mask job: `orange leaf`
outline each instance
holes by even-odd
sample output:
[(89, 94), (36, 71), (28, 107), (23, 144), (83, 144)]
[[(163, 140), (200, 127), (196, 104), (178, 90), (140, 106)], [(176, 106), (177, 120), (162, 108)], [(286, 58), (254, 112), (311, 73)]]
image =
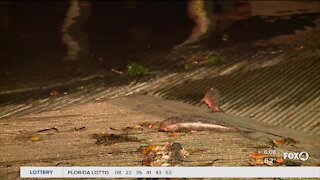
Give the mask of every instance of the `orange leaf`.
[(285, 143), (285, 141), (281, 140), (273, 140), (273, 143), (278, 146), (279, 145), (284, 145)]
[(142, 154), (146, 155), (151, 151), (156, 151), (159, 146), (160, 145), (155, 144), (153, 145), (151, 145), (147, 147), (147, 148), (142, 151)]
[(264, 165), (264, 160), (262, 159), (257, 159), (253, 162), (250, 162), (250, 165), (254, 166), (257, 165)]
[(291, 144), (295, 144), (299, 142), (291, 138), (285, 138), (281, 140), (273, 140), (273, 143), (278, 146), (286, 145)]
[(40, 139), (40, 137), (35, 135), (33, 136), (31, 136), (30, 139), (32, 141), (39, 141)]
[(253, 153), (249, 154), (249, 157), (257, 159), (259, 159), (267, 157), (267, 155), (265, 154), (264, 154)]
[(276, 160), (277, 163), (284, 163), (284, 159), (280, 157), (277, 157)]
[(172, 133), (168, 133), (168, 136), (172, 137), (176, 137), (181, 136), (181, 133), (175, 132), (170, 132)]
[(153, 124), (150, 124), (148, 127), (148, 128), (153, 129), (158, 129), (158, 126)]

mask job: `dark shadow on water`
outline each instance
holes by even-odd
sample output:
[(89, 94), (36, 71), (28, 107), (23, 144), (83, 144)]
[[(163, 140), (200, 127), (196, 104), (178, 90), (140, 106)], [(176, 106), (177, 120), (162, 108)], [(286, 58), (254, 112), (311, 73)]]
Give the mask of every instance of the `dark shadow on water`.
[[(214, 31), (208, 39), (204, 40), (205, 44), (212, 48), (217, 48), (227, 46), (238, 43), (247, 42), (251, 42), (257, 40), (266, 39), (271, 38), (276, 36), (285, 35), (295, 34), (295, 31), (299, 30), (302, 31), (306, 30), (307, 27), (311, 28), (316, 26), (315, 21), (318, 18), (320, 18), (320, 13), (305, 13), (301, 14), (295, 14), (283, 16), (269, 16), (263, 17), (259, 16), (255, 16), (245, 20), (234, 21), (228, 28), (222, 31), (219, 31), (221, 24), (218, 24), (217, 31)], [(224, 42), (221, 38), (223, 34), (229, 35), (228, 43)]]
[(127, 65), (130, 60), (130, 56), (138, 53), (147, 55), (157, 51), (169, 52), (174, 46), (182, 42), (191, 32), (191, 28), (193, 24), (190, 19), (186, 16), (186, 2), (180, 1), (176, 1), (168, 2), (164, 1), (152, 2), (145, 2), (139, 1), (135, 8), (124, 11), (118, 3), (112, 3), (110, 8), (110, 2), (94, 2), (92, 6), (92, 12), (91, 17), (88, 23), (88, 31), (90, 35), (90, 40), (91, 50), (94, 54), (94, 58), (102, 58), (105, 66), (122, 68)]

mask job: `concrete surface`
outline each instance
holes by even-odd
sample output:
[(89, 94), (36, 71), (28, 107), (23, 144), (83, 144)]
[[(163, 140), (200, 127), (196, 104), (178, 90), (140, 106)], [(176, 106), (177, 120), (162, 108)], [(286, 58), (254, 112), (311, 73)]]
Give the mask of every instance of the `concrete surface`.
[[(148, 128), (142, 129), (120, 130), (143, 123), (159, 122), (173, 115), (188, 115), (205, 117), (234, 124), (241, 124), (244, 128), (247, 120), (224, 114), (209, 113), (207, 109), (175, 101), (165, 100), (149, 96), (142, 96), (138, 95), (108, 100), (104, 102), (90, 103), (83, 105), (77, 105), (58, 110), (28, 115), (10, 119), (2, 120), (0, 124), (1, 162), (1, 179), (18, 179), (20, 166), (118, 166), (140, 166), (143, 157), (140, 151), (141, 147), (154, 144), (164, 144), (168, 142), (179, 142), (191, 154), (185, 159), (184, 166), (248, 166), (250, 162), (249, 154), (262, 150), (271, 149), (271, 145), (268, 141), (279, 138), (279, 137), (256, 131), (249, 131), (245, 128), (239, 133), (194, 132), (171, 138), (167, 133)], [(111, 145), (97, 145), (91, 135), (104, 133), (123, 134), (138, 138), (142, 142), (134, 142), (118, 143)], [(320, 156), (317, 151), (311, 151), (319, 148), (319, 144), (312, 144), (302, 141), (297, 147), (277, 148), (277, 154), (290, 150), (307, 150), (312, 156), (304, 165), (314, 165), (320, 159), (313, 156)], [(283, 135), (294, 135), (287, 131), (269, 128), (274, 132)], [(59, 131), (51, 130), (40, 132), (36, 131), (54, 127)], [(31, 141), (30, 137), (35, 135), (41, 138), (37, 141)], [(249, 128), (259, 128), (257, 124), (251, 123)], [(289, 136), (300, 141), (302, 137)], [(263, 126), (264, 131), (270, 130)], [(86, 128), (79, 130), (74, 130), (82, 127)]]

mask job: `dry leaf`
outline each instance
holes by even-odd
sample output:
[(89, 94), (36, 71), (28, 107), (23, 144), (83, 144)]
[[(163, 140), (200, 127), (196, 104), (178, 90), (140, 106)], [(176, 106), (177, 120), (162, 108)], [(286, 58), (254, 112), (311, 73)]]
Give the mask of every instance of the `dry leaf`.
[(57, 96), (61, 94), (58, 92), (58, 91), (54, 90), (50, 92), (50, 96)]
[(148, 127), (148, 128), (153, 129), (158, 129), (158, 126), (154, 124), (150, 124)]
[(272, 141), (274, 145), (281, 146), (291, 144), (295, 144), (299, 142), (291, 138), (284, 138), (286, 139), (278, 140), (274, 140)]
[(159, 128), (157, 124), (155, 123), (147, 122), (143, 122), (145, 123), (140, 123), (142, 124), (138, 125), (144, 128), (157, 129)]
[(35, 135), (33, 136), (31, 136), (30, 139), (32, 141), (39, 141), (40, 139), (40, 137)]
[(274, 140), (272, 141), (274, 145), (280, 146), (284, 145), (285, 142), (282, 140)]
[(189, 156), (189, 153), (184, 149), (180, 143), (176, 143), (168, 142), (167, 144), (163, 145), (152, 145), (147, 147), (142, 153), (144, 156), (143, 161), (143, 165), (154, 166), (172, 166), (181, 165), (183, 157)]
[(261, 159), (269, 156), (265, 154), (252, 153), (248, 155), (250, 156), (249, 157), (257, 159)]
[(301, 50), (305, 48), (305, 46), (301, 45), (298, 46), (297, 45), (295, 49), (297, 50)]
[(181, 133), (175, 132), (172, 132), (168, 133), (168, 136), (171, 137), (176, 137), (181, 136)]
[(283, 158), (279, 157), (277, 157), (276, 160), (276, 162), (281, 164), (284, 163), (285, 160)]
[(286, 138), (283, 140), (287, 143), (285, 144), (295, 144), (300, 142), (296, 140), (291, 138)]
[(257, 165), (264, 165), (264, 159), (257, 159), (253, 162), (250, 162), (250, 165), (254, 166)]
[(160, 146), (161, 145), (155, 144), (153, 145), (151, 145), (144, 149), (142, 152), (143, 155), (147, 155), (149, 152), (153, 151), (154, 152), (158, 150)]
[(132, 142), (141, 142), (141, 140), (135, 137), (130, 136), (122, 134), (107, 134), (101, 133), (103, 134), (93, 134), (90, 136), (94, 139), (96, 139), (96, 144), (101, 145), (109, 145), (117, 143)]

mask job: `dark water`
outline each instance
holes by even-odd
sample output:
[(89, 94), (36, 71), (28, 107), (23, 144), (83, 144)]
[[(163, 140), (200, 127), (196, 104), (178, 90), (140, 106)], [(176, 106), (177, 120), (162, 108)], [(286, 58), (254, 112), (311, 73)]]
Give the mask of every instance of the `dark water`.
[[(190, 34), (195, 23), (188, 17), (186, 9), (187, 1), (159, 1), (151, 2), (139, 1), (135, 4), (129, 3), (132, 1), (81, 1), (70, 11), (71, 5), (69, 1), (0, 1), (0, 81), (1, 91), (17, 88), (40, 85), (55, 80), (63, 79), (69, 76), (87, 71), (105, 70), (109, 71), (111, 67), (123, 68), (131, 61), (140, 61), (131, 59), (136, 54), (140, 54), (140, 57), (156, 52), (168, 53), (174, 46), (184, 41)], [(314, 2), (305, 3), (301, 6), (295, 2), (273, 2), (271, 8), (265, 4), (249, 0), (252, 16), (242, 19), (225, 19), (221, 18), (211, 36), (204, 41), (213, 47), (218, 48), (224, 45), (221, 39), (221, 34), (228, 34), (230, 43), (248, 42), (260, 39), (265, 39), (275, 36), (286, 34), (293, 34), (297, 30), (304, 30), (309, 27), (313, 27), (317, 25), (316, 21), (319, 16), (320, 3)], [(225, 15), (232, 14), (236, 17), (241, 15), (241, 8), (237, 8), (226, 1), (215, 1), (215, 11)], [(66, 28), (68, 14), (77, 14), (77, 10), (80, 15), (75, 17), (76, 22), (72, 22), (72, 18), (68, 20), (71, 25)], [(266, 13), (266, 8), (272, 11)], [(69, 46), (63, 41), (69, 41)]]
[[(141, 51), (149, 45), (154, 49), (176, 44), (182, 41), (191, 32), (192, 23), (185, 14), (185, 2), (170, 3), (169, 7), (165, 2), (149, 3), (139, 3), (135, 9), (130, 9), (124, 10), (122, 3), (109, 1), (107, 2), (80, 2), (79, 7), (81, 8), (80, 13), (86, 9), (88, 18), (82, 23), (79, 31), (70, 31), (73, 37), (77, 42), (82, 36), (86, 36), (85, 42), (90, 53), (85, 54), (79, 58), (88, 60), (97, 58), (125, 56), (125, 54), (134, 51)], [(2, 24), (7, 27), (2, 28), (1, 59), (6, 59), (11, 62), (16, 61), (24, 64), (29, 59), (36, 61), (60, 62), (63, 57), (66, 53), (66, 48), (62, 42), (62, 37), (61, 29), (63, 25), (69, 5), (69, 1), (62, 2), (56, 1), (23, 1), (21, 2), (12, 2), (6, 5), (2, 5), (2, 14), (7, 15), (2, 20)], [(79, 19), (84, 17), (76, 17)]]
[[(170, 3), (170, 7), (167, 2), (139, 2), (130, 7), (130, 3), (127, 8), (123, 2), (115, 1), (94, 2), (81, 1), (74, 8), (69, 1), (25, 1), (17, 2), (3, 2), (0, 7), (1, 20), (0, 71), (1, 80), (0, 83), (2, 87), (19, 87), (36, 82), (43, 82), (53, 79), (61, 79), (75, 73), (80, 73), (84, 71), (88, 71), (89, 67), (100, 69), (103, 67), (108, 71), (111, 67), (124, 68), (127, 64), (130, 56), (140, 52), (145, 53), (161, 50), (169, 50), (175, 45), (181, 42), (190, 34), (193, 23), (186, 15), (186, 2), (181, 1)], [(75, 47), (77, 53), (71, 51), (64, 39), (69, 39), (72, 38), (71, 49)], [(79, 15), (68, 20), (67, 17), (70, 12)], [(64, 26), (69, 23), (73, 23), (67, 28), (67, 32), (63, 32)], [(78, 43), (72, 46), (72, 42)]]
[(46, 79), (61, 78), (71, 73), (84, 71), (88, 66), (98, 68), (102, 66), (107, 69), (114, 67), (122, 67), (126, 66), (129, 56), (139, 52), (146, 53), (153, 51), (170, 49), (175, 45), (182, 42), (190, 33), (193, 23), (186, 15), (186, 2), (181, 1), (177, 2), (138, 2), (134, 8), (125, 8), (123, 4), (119, 1), (91, 2), (81, 1), (78, 5), (80, 16), (73, 18), (79, 21), (70, 26), (67, 33), (72, 37), (73, 41), (77, 42), (81, 49), (78, 51), (76, 56), (71, 60), (66, 57), (68, 52), (68, 47), (63, 41), (63, 34), (62, 29), (68, 15), (69, 1), (23, 1), (19, 2), (7, 2), (0, 5), (1, 20), (1, 29), (0, 65), (1, 86), (26, 83), (33, 81), (42, 81)]

